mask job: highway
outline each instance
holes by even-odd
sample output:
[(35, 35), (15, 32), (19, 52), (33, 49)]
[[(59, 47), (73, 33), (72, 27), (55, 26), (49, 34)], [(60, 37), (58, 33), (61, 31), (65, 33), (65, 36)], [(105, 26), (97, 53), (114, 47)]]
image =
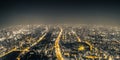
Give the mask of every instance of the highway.
[(60, 38), (62, 34), (63, 31), (61, 27), (60, 29), (60, 32), (57, 38), (56, 37), (55, 46), (55, 50), (56, 56), (58, 60), (64, 60), (62, 56), (61, 51), (59, 44)]
[(0, 58), (14, 51), (16, 51), (17, 48), (14, 48), (12, 49), (6, 53), (5, 53), (2, 55), (0, 55)]
[(78, 42), (81, 42), (81, 40), (76, 33), (76, 31), (75, 33), (72, 29), (72, 32), (75, 36), (77, 38)]
[[(13, 39), (9, 39), (6, 41), (0, 42), (2, 47), (0, 53), (5, 51), (5, 53), (4, 54), (0, 54), (0, 60), (110, 60), (108, 59), (115, 60), (119, 60), (120, 46), (119, 48), (120, 43), (118, 39), (119, 39), (120, 36), (116, 34), (115, 36), (110, 34), (114, 32), (114, 35), (116, 31), (103, 28), (96, 27), (96, 28), (92, 26), (91, 27), (85, 26), (79, 26), (63, 25), (52, 25), (46, 26), (48, 25), (44, 25), (41, 27), (42, 26), (35, 28), (37, 27), (33, 26), (34, 27), (33, 31), (31, 28), (31, 33), (27, 32), (30, 33), (26, 35), (18, 34), (23, 38), (15, 40)], [(101, 31), (104, 33), (103, 35), (101, 32)], [(8, 51), (6, 50), (7, 48), (8, 50)], [(11, 47), (6, 47), (9, 46)], [(9, 44), (13, 44), (11, 45)], [(108, 30), (110, 31), (107, 31)], [(3, 43), (5, 44), (2, 44)]]
[(19, 55), (19, 56), (15, 59), (20, 60), (20, 56), (24, 54), (25, 53), (29, 52), (29, 49), (39, 43), (46, 35), (46, 32), (45, 35), (44, 33), (42, 37), (38, 37), (40, 38), (30, 46), (25, 48), (26, 49), (23, 49)]
[[(58, 33), (58, 34), (55, 34), (56, 35), (56, 37), (54, 36), (54, 31), (56, 31), (56, 30), (53, 31), (53, 30), (50, 29), (49, 32), (46, 33), (46, 34), (44, 35), (44, 38), (42, 36), (41, 39), (38, 40), (38, 39), (36, 43), (34, 43), (30, 47), (29, 49), (27, 48), (26, 49), (28, 49), (29, 51), (25, 51), (26, 52), (20, 55), (19, 55), (18, 60), (21, 58), (21, 60), (26, 60), (26, 59), (29, 60), (31, 58), (31, 59), (40, 59), (41, 60), (41, 59), (51, 59), (51, 56), (53, 56), (53, 53), (55, 53), (56, 54), (54, 50), (55, 50), (55, 46), (54, 45), (55, 45), (55, 42), (56, 40), (55, 41), (52, 41), (53, 40), (53, 38), (61, 37), (60, 36), (62, 32), (60, 31), (61, 33), (60, 34)], [(34, 53), (33, 56), (36, 56), (36, 55), (34, 55), (34, 54), (39, 54), (39, 57), (36, 58), (32, 58), (31, 55), (26, 55), (31, 53)], [(52, 57), (52, 59), (57, 59), (58, 58)], [(46, 57), (46, 58), (43, 58), (43, 57)], [(55, 55), (57, 57), (57, 55)], [(22, 58), (21, 56), (23, 56)], [(60, 30), (60, 29), (59, 29)], [(42, 39), (43, 38), (43, 39)], [(41, 39), (42, 39), (42, 40)], [(40, 41), (41, 40), (41, 41)], [(58, 49), (58, 48), (57, 48)], [(47, 55), (48, 55), (48, 56)]]

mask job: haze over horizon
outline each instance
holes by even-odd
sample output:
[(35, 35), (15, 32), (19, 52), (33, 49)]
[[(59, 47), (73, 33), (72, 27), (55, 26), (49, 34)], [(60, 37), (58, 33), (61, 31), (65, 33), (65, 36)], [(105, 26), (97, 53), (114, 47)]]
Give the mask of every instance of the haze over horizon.
[(73, 24), (101, 24), (116, 25), (120, 26), (120, 7), (119, 7), (120, 5), (118, 1), (110, 0), (111, 1), (107, 0), (105, 1), (101, 0), (97, 1), (93, 0), (89, 1), (90, 0), (80, 1), (76, 1), (72, 0), (68, 1), (69, 0), (64, 1), (60, 0), (59, 1), (51, 0), (53, 1), (49, 1), (45, 0), (47, 1), (4, 1), (0, 3), (0, 25), (4, 26), (5, 25), (20, 24), (37, 24), (41, 23), (56, 24), (54, 23), (61, 24), (66, 24), (70, 23)]

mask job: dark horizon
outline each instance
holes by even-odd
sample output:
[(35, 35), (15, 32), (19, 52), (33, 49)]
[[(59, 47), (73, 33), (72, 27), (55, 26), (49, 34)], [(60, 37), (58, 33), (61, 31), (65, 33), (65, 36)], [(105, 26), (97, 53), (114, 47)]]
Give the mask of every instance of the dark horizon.
[(76, 24), (101, 24), (116, 25), (120, 25), (120, 9), (120, 5), (118, 0), (114, 1), (115, 0), (101, 0), (97, 1), (93, 0), (89, 1), (89, 0), (76, 1), (68, 0), (64, 1), (62, 0), (56, 1), (54, 0), (50, 1), (44, 0), (46, 1), (1, 1), (0, 6), (0, 25), (4, 26), (5, 25), (20, 24), (34, 24), (45, 23), (52, 24), (50, 23), (56, 24), (54, 23), (61, 24), (69, 24), (67, 23)]

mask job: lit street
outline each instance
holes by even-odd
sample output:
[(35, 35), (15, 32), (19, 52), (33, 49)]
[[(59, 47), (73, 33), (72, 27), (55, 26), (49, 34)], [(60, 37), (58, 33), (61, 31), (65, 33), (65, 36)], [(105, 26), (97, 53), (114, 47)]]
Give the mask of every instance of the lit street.
[[(120, 43), (119, 45), (120, 39), (120, 28), (116, 28), (107, 26), (105, 27), (101, 26), (97, 26), (91, 25), (90, 26), (84, 25), (79, 25), (75, 24), (77, 25), (22, 25), (14, 26), (0, 30), (0, 51), (0, 60), (119, 60), (120, 58)], [(18, 28), (19, 26), (19, 30)]]

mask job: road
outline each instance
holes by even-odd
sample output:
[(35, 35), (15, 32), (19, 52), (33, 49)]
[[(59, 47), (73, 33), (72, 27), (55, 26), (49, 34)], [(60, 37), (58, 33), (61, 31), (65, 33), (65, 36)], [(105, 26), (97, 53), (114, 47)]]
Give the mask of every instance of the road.
[(42, 40), (44, 40), (42, 39), (46, 36), (46, 32), (45, 35), (44, 33), (42, 37), (38, 37), (40, 38), (30, 46), (25, 48), (25, 50), (24, 48), (16, 59), (19, 60), (20, 60), (20, 56), (25, 53), (29, 52), (29, 49), (37, 44)]
[[(98, 29), (94, 28), (94, 29), (90, 29), (89, 27), (85, 27), (85, 26), (81, 28), (82, 27), (77, 27), (61, 25), (49, 26), (46, 25), (46, 31), (40, 29), (36, 29), (37, 32), (33, 34), (31, 34), (27, 36), (24, 37), (26, 38), (18, 41), (22, 42), (20, 41), (24, 42), (20, 44), (20, 47), (17, 47), (12, 49), (8, 52), (0, 56), (1, 57), (0, 60), (90, 60), (100, 60), (119, 59), (119, 55), (118, 55), (120, 50), (119, 49), (119, 40), (113, 40), (108, 39), (110, 36), (110, 38), (115, 37), (114, 38), (120, 35), (112, 36), (114, 35), (108, 35), (106, 34), (110, 32), (108, 32), (106, 33), (107, 30), (105, 30), (106, 36), (98, 33), (97, 32), (99, 32), (100, 29)], [(96, 33), (97, 33), (98, 34), (94, 34)], [(118, 37), (117, 39), (119, 39)], [(104, 32), (104, 29), (103, 30)], [(23, 44), (24, 43), (26, 44)]]
[(59, 44), (60, 38), (62, 34), (63, 31), (61, 27), (60, 30), (60, 32), (57, 38), (56, 37), (55, 46), (55, 52), (58, 60), (64, 60), (62, 56), (61, 51)]
[(81, 42), (80, 36), (79, 38), (78, 35), (76, 34), (77, 33), (72, 30), (72, 32), (75, 36), (77, 38), (78, 42)]
[(11, 49), (11, 50), (7, 52), (2, 55), (0, 55), (0, 58), (14, 51), (16, 51), (17, 48), (15, 48)]

